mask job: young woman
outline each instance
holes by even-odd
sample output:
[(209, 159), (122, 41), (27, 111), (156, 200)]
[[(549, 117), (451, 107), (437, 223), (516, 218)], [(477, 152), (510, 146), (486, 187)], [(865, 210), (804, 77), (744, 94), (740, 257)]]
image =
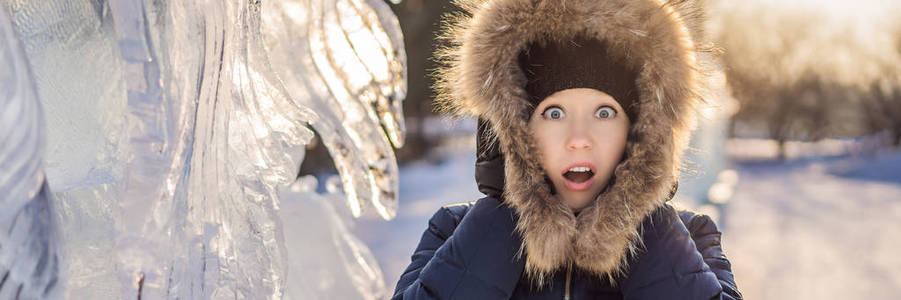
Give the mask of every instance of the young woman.
[(395, 299), (740, 299), (729, 265), (720, 247), (720, 233), (710, 218), (685, 211), (679, 213), (666, 203), (675, 191), (681, 152), (687, 142), (701, 78), (696, 47), (685, 15), (688, 3), (661, 3), (656, 0), (490, 0), (461, 3), (470, 16), (459, 18), (452, 32), (456, 46), (446, 52), (447, 69), (443, 70), (441, 89), (445, 102), (458, 112), (480, 118), (476, 178), (480, 190), (488, 196), (475, 202), (444, 207), (434, 215), (396, 289)]

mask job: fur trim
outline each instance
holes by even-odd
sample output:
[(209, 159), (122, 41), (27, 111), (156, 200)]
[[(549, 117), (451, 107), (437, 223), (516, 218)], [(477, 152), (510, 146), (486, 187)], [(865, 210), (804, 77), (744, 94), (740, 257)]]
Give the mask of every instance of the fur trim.
[[(627, 254), (635, 253), (640, 242), (639, 227), (644, 217), (664, 203), (678, 175), (680, 158), (693, 125), (696, 104), (700, 99), (701, 68), (698, 60), (700, 48), (694, 43), (693, 34), (698, 36), (701, 22), (687, 19), (699, 16), (688, 2), (662, 2), (658, 0), (462, 0), (457, 3), (465, 12), (449, 19), (445, 37), (451, 46), (439, 53), (438, 59), (445, 64), (438, 73), (439, 102), (457, 114), (484, 118), (491, 124), (505, 159), (505, 177), (504, 198), (519, 214), (518, 231), (522, 233), (527, 275), (541, 283), (558, 268), (574, 265), (612, 280), (626, 268)], [(523, 89), (525, 78), (517, 64), (518, 54), (531, 43), (564, 42), (578, 34), (606, 41), (614, 55), (639, 72), (640, 113), (631, 125), (624, 161), (615, 168), (613, 184), (577, 217), (560, 201), (551, 195), (539, 163), (539, 154), (527, 126), (529, 101)]]

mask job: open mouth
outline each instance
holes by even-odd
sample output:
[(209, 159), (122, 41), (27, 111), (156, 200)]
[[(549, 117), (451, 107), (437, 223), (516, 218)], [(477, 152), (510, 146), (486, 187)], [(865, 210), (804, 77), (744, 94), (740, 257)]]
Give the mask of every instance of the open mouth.
[(582, 183), (587, 181), (593, 177), (594, 173), (589, 167), (585, 166), (576, 166), (568, 169), (563, 175), (563, 177), (572, 182), (577, 183)]

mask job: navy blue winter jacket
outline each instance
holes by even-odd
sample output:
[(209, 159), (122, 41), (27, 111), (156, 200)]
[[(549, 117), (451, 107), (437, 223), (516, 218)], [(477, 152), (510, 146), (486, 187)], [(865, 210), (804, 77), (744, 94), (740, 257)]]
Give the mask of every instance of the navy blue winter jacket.
[(612, 284), (578, 269), (556, 271), (549, 285), (539, 288), (523, 275), (524, 260), (516, 256), (522, 241), (514, 230), (517, 218), (513, 210), (493, 197), (486, 197), (477, 201), (442, 207), (432, 217), (412, 257), (412, 261), (398, 281), (393, 299), (564, 299), (568, 292), (570, 299), (742, 299), (733, 279), (730, 262), (724, 256), (720, 243), (720, 233), (710, 217), (686, 211), (678, 212), (667, 204), (644, 220), (645, 229), (642, 234), (646, 250), (632, 258), (627, 274)]

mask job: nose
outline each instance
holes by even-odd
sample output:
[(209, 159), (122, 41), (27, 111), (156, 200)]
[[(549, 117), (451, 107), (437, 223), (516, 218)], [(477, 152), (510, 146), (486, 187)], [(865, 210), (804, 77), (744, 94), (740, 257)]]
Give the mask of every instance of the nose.
[(579, 124), (575, 124), (570, 127), (570, 132), (566, 142), (566, 146), (568, 150), (583, 150), (581, 149), (590, 150), (592, 147), (592, 141), (587, 128)]

